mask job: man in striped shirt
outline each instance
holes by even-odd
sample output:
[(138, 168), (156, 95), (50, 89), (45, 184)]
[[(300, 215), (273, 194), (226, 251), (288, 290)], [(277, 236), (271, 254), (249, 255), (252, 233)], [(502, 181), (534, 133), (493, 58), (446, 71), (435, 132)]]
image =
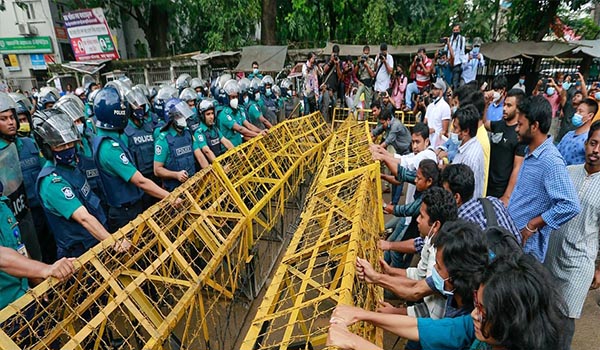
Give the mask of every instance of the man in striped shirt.
[(600, 224), (600, 122), (595, 122), (590, 128), (585, 146), (585, 164), (569, 166), (567, 170), (578, 194), (582, 210), (580, 214), (551, 234), (549, 242), (548, 252), (544, 263), (556, 279), (558, 291), (562, 293), (565, 303), (562, 311), (565, 319), (565, 331), (562, 346), (558, 349), (570, 349), (571, 342), (575, 329), (575, 319), (580, 318), (582, 309), (590, 286), (597, 288), (600, 281), (600, 266), (593, 267), (598, 255)]
[(483, 194), (485, 171), (485, 166), (483, 150), (481, 145), (476, 137), (479, 124), (479, 113), (476, 107), (472, 105), (466, 105), (459, 108), (453, 116), (453, 132), (457, 134), (460, 141), (458, 152), (453, 160), (453, 164), (464, 164), (470, 167), (474, 174), (475, 180), (475, 185), (474, 198), (480, 198)]

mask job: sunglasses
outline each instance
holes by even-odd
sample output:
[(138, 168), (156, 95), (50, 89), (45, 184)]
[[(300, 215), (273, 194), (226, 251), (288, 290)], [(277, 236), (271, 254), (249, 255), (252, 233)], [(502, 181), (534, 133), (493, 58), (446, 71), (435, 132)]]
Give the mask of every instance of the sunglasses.
[(479, 321), (481, 325), (485, 320), (485, 313), (483, 305), (479, 302), (477, 295), (478, 290), (474, 290), (473, 292), (473, 296), (474, 306), (477, 310), (478, 317), (478, 321)]

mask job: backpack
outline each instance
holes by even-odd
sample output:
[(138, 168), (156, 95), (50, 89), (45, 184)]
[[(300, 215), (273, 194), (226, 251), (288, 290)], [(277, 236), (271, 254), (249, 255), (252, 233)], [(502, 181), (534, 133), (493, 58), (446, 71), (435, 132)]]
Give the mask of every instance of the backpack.
[(503, 227), (498, 225), (497, 218), (492, 202), (486, 198), (480, 198), (478, 199), (483, 207), (485, 218), (486, 216), (487, 227), (484, 232), (490, 253), (490, 259), (493, 260), (499, 256), (516, 256), (522, 254), (522, 247), (513, 234)]

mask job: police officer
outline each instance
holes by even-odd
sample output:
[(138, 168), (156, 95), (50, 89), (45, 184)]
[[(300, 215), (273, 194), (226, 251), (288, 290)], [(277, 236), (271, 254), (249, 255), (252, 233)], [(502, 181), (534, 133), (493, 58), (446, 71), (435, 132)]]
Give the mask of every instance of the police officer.
[(280, 113), (279, 120), (280, 121), (293, 117), (297, 117), (299, 114), (299, 104), (300, 102), (298, 98), (294, 87), (291, 81), (287, 78), (282, 80), (280, 84), (281, 92), (282, 96), (281, 101), (281, 109)]
[(213, 162), (215, 158), (219, 156), (227, 150), (231, 149), (235, 146), (226, 138), (222, 134), (215, 122), (215, 109), (212, 101), (204, 100), (199, 103), (198, 108), (201, 122), (199, 127), (194, 134), (194, 142), (197, 143), (197, 150), (194, 152), (202, 152), (210, 164)]
[(209, 91), (204, 80), (200, 78), (193, 78), (190, 82), (190, 88), (192, 88), (196, 93), (198, 102), (209, 96)]
[[(31, 162), (32, 168), (36, 166), (35, 162), (39, 162), (39, 152), (35, 153), (37, 157), (32, 162), (31, 158), (35, 152), (35, 146), (30, 138), (17, 138), (17, 131), (19, 128), (19, 122), (16, 113), (16, 105), (12, 98), (6, 93), (0, 92), (0, 179), (4, 184), (4, 192), (10, 201), (10, 207), (18, 221), (19, 229), (30, 257), (38, 261), (42, 259), (39, 243), (29, 205), (26, 182), (24, 178), (20, 164), (20, 154), (27, 165)], [(28, 177), (27, 181), (30, 181), (31, 174), (27, 172)]]
[(219, 127), (224, 136), (235, 146), (240, 145), (244, 139), (249, 139), (258, 136), (262, 131), (253, 125), (246, 119), (245, 115), (239, 105), (238, 101), (239, 92), (240, 92), (238, 84), (235, 80), (231, 80), (224, 84), (223, 89), (227, 95), (228, 105), (224, 107), (218, 116)]
[[(154, 127), (158, 128), (162, 127), (165, 123), (164, 118), (165, 113), (164, 108), (165, 103), (169, 100), (173, 98), (177, 98), (179, 94), (176, 89), (170, 86), (162, 86), (158, 91), (154, 99), (153, 106), (154, 113), (156, 113), (159, 119), (159, 123)], [(155, 140), (158, 133), (155, 133)]]
[(238, 83), (241, 93), (243, 97), (243, 105), (247, 118), (251, 124), (262, 130), (266, 128), (269, 129), (273, 126), (263, 115), (260, 107), (257, 103), (255, 99), (255, 93), (260, 89), (255, 78), (252, 82), (245, 78), (242, 78)]
[(81, 105), (76, 102), (70, 95), (65, 95), (55, 104), (54, 108), (59, 110), (71, 118), (81, 137), (80, 142), (76, 144), (78, 161), (77, 165), (85, 176), (93, 192), (100, 198), (102, 209), (106, 212), (108, 208), (107, 201), (101, 187), (101, 181), (99, 176), (99, 172), (95, 163), (93, 153), (93, 140), (96, 135), (86, 122), (85, 113)]
[(37, 196), (35, 189), (36, 180), (46, 160), (41, 155), (38, 147), (30, 136), (31, 115), (30, 112), (32, 106), (29, 100), (23, 94), (10, 94), (16, 104), (16, 110), (20, 125), (19, 130), (23, 130), (23, 123), (27, 125), (27, 133), (18, 136), (15, 141), (19, 154), (19, 160), (22, 174), (32, 218), (35, 217), (34, 224), (41, 252), (42, 260), (47, 263), (53, 263), (56, 259), (56, 247), (53, 235), (50, 231), (42, 208)]
[[(141, 105), (137, 108), (132, 107), (133, 109), (127, 125), (125, 128), (124, 133), (127, 138), (126, 144), (134, 160), (136, 166), (142, 175), (158, 184), (159, 180), (154, 174), (153, 164), (154, 162), (153, 156), (154, 152), (154, 123), (145, 114), (147, 103), (144, 96), (138, 91), (134, 91), (137, 99), (142, 100)], [(157, 202), (156, 198), (144, 193), (143, 197), (144, 209), (146, 209)]]
[(17, 136), (22, 137), (31, 137), (31, 114), (34, 108), (29, 99), (24, 95), (20, 93), (9, 93), (10, 97), (14, 100), (16, 109), (17, 116), (19, 121), (19, 128), (17, 131)]
[(275, 124), (277, 121), (277, 116), (279, 112), (279, 108), (278, 104), (277, 97), (273, 91), (273, 88), (275, 84), (273, 79), (270, 75), (266, 75), (261, 81), (264, 93), (261, 96), (261, 102), (259, 102), (260, 107), (261, 106), (263, 114), (269, 121), (271, 124)]
[(63, 281), (70, 277), (74, 271), (74, 267), (71, 259), (64, 258), (55, 262), (51, 266), (28, 258), (21, 237), (17, 221), (10, 208), (10, 200), (3, 194), (4, 186), (0, 180), (0, 310), (20, 297), (25, 294), (28, 289), (28, 279), (32, 279), (32, 284), (37, 284), (40, 280), (53, 277)]
[(150, 123), (152, 126), (152, 128), (156, 128), (159, 124), (159, 118), (157, 114), (153, 112), (153, 110), (151, 107), (151, 102), (157, 92), (156, 89), (150, 90), (146, 85), (142, 84), (138, 84), (132, 88), (132, 90), (140, 93), (144, 96), (143, 103), (143, 108), (145, 113), (144, 117), (144, 121)]
[(37, 110), (43, 110), (48, 109), (53, 107), (54, 103), (56, 103), (60, 97), (60, 94), (56, 88), (50, 87), (43, 87), (38, 94), (37, 101)]
[(141, 174), (133, 163), (133, 158), (121, 136), (128, 122), (130, 114), (132, 113), (130, 105), (116, 88), (109, 86), (101, 90), (96, 96), (94, 103), (94, 111), (97, 121), (98, 134), (93, 143), (93, 150), (95, 161), (99, 171), (102, 185), (109, 206), (108, 213), (108, 229), (112, 232), (123, 226), (143, 211), (143, 204), (140, 200), (144, 191), (155, 198), (164, 199), (169, 193)]
[(185, 88), (189, 88), (190, 87), (190, 83), (192, 79), (190, 75), (185, 73), (183, 74), (182, 74), (177, 78), (175, 83), (175, 87), (178, 91), (178, 93), (181, 93)]
[(187, 124), (189, 129), (193, 133), (199, 128), (200, 121), (196, 106), (197, 105), (198, 97), (197, 93), (191, 88), (186, 88), (180, 93), (179, 99), (185, 102), (189, 106), (193, 113), (187, 120)]
[(184, 102), (178, 99), (171, 99), (165, 105), (165, 119), (167, 123), (162, 129), (155, 143), (154, 162), (154, 171), (155, 175), (162, 179), (164, 188), (168, 191), (171, 191), (184, 182), (196, 172), (196, 160), (203, 169), (209, 165), (206, 159), (200, 152), (195, 152), (197, 146), (193, 141), (193, 137), (187, 125), (186, 119), (190, 117), (192, 112), (188, 105)]
[[(53, 109), (44, 111), (37, 111), (33, 116), (34, 136), (47, 160), (37, 179), (36, 188), (41, 202), (55, 236), (57, 247), (57, 257), (78, 257), (102, 240), (109, 238), (110, 234), (106, 229), (106, 216), (100, 205), (100, 200), (92, 190), (85, 176), (77, 166), (77, 150), (76, 145), (80, 140), (80, 135), (69, 116), (58, 110)], [(115, 248), (120, 251), (129, 249), (130, 243), (126, 240), (119, 243)]]

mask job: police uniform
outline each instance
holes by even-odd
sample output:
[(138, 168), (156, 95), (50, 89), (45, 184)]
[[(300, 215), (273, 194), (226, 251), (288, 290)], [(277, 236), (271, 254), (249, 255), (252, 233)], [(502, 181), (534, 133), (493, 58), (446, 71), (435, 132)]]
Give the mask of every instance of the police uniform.
[[(189, 177), (196, 173), (196, 161), (194, 155), (194, 151), (198, 149), (197, 144), (193, 142), (192, 134), (188, 128), (184, 128), (183, 132), (180, 135), (172, 126), (166, 130), (161, 132), (155, 142), (154, 161), (156, 162), (163, 163), (165, 168), (171, 171), (179, 171), (183, 170), (187, 171)], [(171, 191), (182, 183), (173, 179), (163, 179), (163, 186), (167, 191)]]
[(95, 136), (87, 127), (81, 139), (81, 144), (77, 144), (78, 158), (79, 159), (78, 166), (79, 168), (85, 176), (92, 190), (100, 199), (104, 210), (107, 210), (107, 203), (103, 192), (98, 170), (93, 155), (93, 139)]
[(277, 116), (279, 109), (278, 101), (274, 94), (269, 97), (265, 96), (261, 96), (262, 103), (261, 108), (264, 116), (268, 119), (271, 124), (277, 124)]
[[(11, 203), (7, 196), (0, 196), (0, 245), (7, 248), (13, 249), (21, 253), (24, 252), (18, 223), (9, 206)], [(20, 278), (12, 276), (0, 270), (0, 310), (26, 293), (28, 289), (28, 280), (25, 278)]]
[(250, 99), (249, 99), (248, 103), (244, 106), (246, 111), (246, 115), (250, 123), (261, 129), (265, 129), (265, 125), (259, 120), (262, 115), (261, 109), (257, 102)]
[(114, 232), (126, 224), (143, 211), (143, 206), (140, 200), (144, 192), (133, 184), (129, 182), (133, 176), (138, 170), (132, 162), (133, 158), (119, 132), (110, 130), (99, 129), (98, 135), (93, 142), (93, 148), (94, 158), (99, 171), (101, 181), (105, 196), (109, 206), (107, 224), (110, 232)]
[(199, 127), (194, 134), (194, 138), (195, 148), (200, 150), (206, 146), (208, 146), (212, 153), (217, 157), (224, 153), (225, 149), (221, 142), (223, 136), (219, 128), (214, 125), (210, 127), (201, 122)]
[(225, 106), (218, 116), (219, 127), (224, 137), (231, 141), (234, 146), (240, 145), (243, 141), (242, 135), (237, 131), (233, 129), (233, 128), (236, 123), (241, 126), (243, 126), (243, 123), (246, 119), (245, 115), (240, 107), (235, 112), (230, 106)]
[(127, 137), (126, 144), (132, 156), (137, 168), (145, 177), (152, 178), (153, 176), (153, 170), (154, 128), (145, 118), (140, 127), (131, 120), (129, 120), (124, 132)]
[(37, 218), (33, 221), (39, 244), (41, 256), (43, 261), (50, 264), (56, 261), (56, 245), (53, 235), (50, 231), (43, 209), (39, 201), (36, 191), (36, 180), (46, 160), (41, 155), (38, 147), (32, 139), (28, 137), (17, 137), (15, 141), (19, 154), (19, 160), (28, 202), (32, 217)]
[(36, 186), (43, 207), (51, 227), (54, 233), (57, 246), (57, 258), (68, 257), (77, 257), (84, 253), (98, 243), (97, 239), (92, 235), (79, 223), (72, 218), (73, 213), (82, 206), (103, 225), (106, 226), (106, 216), (101, 206), (99, 197), (92, 191), (91, 186), (78, 166), (55, 165), (52, 161), (47, 161), (38, 178)]
[[(27, 194), (26, 182), (23, 180), (18, 188), (7, 196), (10, 202), (9, 207), (12, 211), (18, 222), (20, 232), (30, 257), (35, 260), (42, 261), (42, 255), (32, 215), (30, 210), (30, 206)], [(0, 152), (15, 152), (16, 157), (19, 157), (18, 146), (16, 144), (17, 138), (15, 141), (15, 145), (11, 146), (12, 142), (8, 142), (8, 141), (0, 137)], [(15, 179), (5, 179), (5, 181), (10, 181)], [(12, 150), (10, 148), (12, 147), (16, 147)], [(8, 166), (3, 164), (2, 166)], [(23, 175), (21, 172), (21, 178)]]

